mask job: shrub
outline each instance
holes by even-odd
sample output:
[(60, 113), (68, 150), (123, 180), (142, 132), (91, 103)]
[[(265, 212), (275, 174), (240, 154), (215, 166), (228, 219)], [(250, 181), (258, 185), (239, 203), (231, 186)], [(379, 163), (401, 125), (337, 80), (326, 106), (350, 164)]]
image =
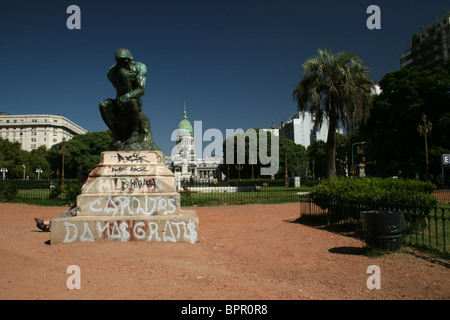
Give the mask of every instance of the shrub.
[(14, 183), (9, 181), (2, 181), (0, 184), (0, 197), (5, 200), (7, 201), (11, 201), (15, 198), (18, 193), (18, 190)]
[(312, 199), (317, 200), (324, 198), (337, 201), (359, 201), (381, 203), (393, 203), (406, 204), (420, 206), (431, 206), (437, 204), (437, 199), (430, 194), (436, 189), (436, 186), (430, 182), (424, 182), (419, 180), (401, 179), (364, 178), (356, 179), (339, 177), (334, 179), (325, 180), (316, 186), (311, 193)]
[(81, 192), (81, 188), (80, 184), (76, 181), (67, 180), (62, 188), (62, 198), (72, 203), (76, 203), (77, 196), (82, 193)]
[(53, 184), (53, 186), (49, 194), (49, 199), (55, 199), (59, 197), (62, 191), (62, 189), (60, 184)]

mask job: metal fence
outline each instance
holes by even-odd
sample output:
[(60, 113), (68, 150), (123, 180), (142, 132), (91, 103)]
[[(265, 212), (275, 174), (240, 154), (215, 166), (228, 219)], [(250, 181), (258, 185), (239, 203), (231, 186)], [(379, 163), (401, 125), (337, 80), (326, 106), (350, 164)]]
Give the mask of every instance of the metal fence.
[(411, 205), (395, 203), (383, 203), (352, 201), (338, 201), (330, 199), (317, 199), (314, 201), (307, 196), (300, 199), (300, 216), (306, 218), (314, 218), (315, 223), (330, 226), (346, 226), (346, 228), (355, 231), (362, 231), (361, 211), (375, 210), (402, 211), (406, 219), (405, 242), (410, 245), (434, 249), (440, 252), (448, 253), (450, 246), (450, 205), (442, 203), (432, 207)]
[(431, 194), (436, 197), (440, 203), (450, 204), (450, 189), (437, 189)]
[(262, 204), (286, 202), (296, 202), (300, 200), (301, 196), (308, 193), (308, 189), (300, 187), (265, 186), (226, 186), (210, 187), (205, 186), (201, 187), (190, 187), (185, 189), (180, 192), (181, 196), (181, 206), (204, 206), (219, 205), (242, 204), (250, 204), (255, 203)]
[[(261, 204), (289, 202), (300, 202), (300, 212), (302, 216), (311, 216), (324, 225), (346, 225), (351, 227), (355, 230), (361, 230), (361, 220), (360, 215), (361, 211), (378, 209), (393, 210), (399, 210), (404, 212), (407, 224), (407, 228), (405, 236), (406, 242), (413, 245), (436, 249), (443, 252), (449, 252), (450, 226), (450, 190), (438, 190), (433, 193), (439, 200), (439, 204), (433, 207), (426, 207), (414, 206), (392, 203), (375, 203), (351, 201), (333, 201), (329, 199), (322, 199), (314, 201), (308, 195), (311, 188), (307, 187), (283, 186), (281, 182), (274, 186), (264, 182), (251, 185), (218, 185), (202, 184), (186, 185), (180, 190), (181, 200), (181, 206), (203, 206), (256, 203)], [(41, 201), (51, 201), (43, 204), (63, 204), (68, 201), (61, 187), (61, 181), (49, 180), (7, 180), (0, 182), (0, 200), (20, 202)], [(64, 180), (66, 185), (77, 184), (76, 180)]]
[[(307, 194), (311, 187), (296, 187), (291, 183), (292, 186), (284, 187), (284, 181), (273, 181), (273, 183), (260, 181), (250, 185), (243, 185), (238, 182), (228, 185), (224, 183), (218, 184), (206, 183), (182, 184), (179, 190), (181, 198), (181, 206), (201, 206), (220, 205), (239, 204), (262, 203), (297, 202), (303, 194)], [(7, 180), (5, 181), (0, 181), (0, 199), (19, 202), (29, 202), (29, 200), (54, 199), (64, 200), (65, 195), (64, 193), (65, 189), (61, 187), (61, 180)], [(67, 180), (63, 181), (66, 185), (77, 184), (76, 180)]]
[[(37, 202), (41, 201), (42, 204), (56, 205), (65, 204), (66, 201), (74, 201), (70, 197), (67, 192), (63, 192), (62, 184), (62, 180), (47, 180), (43, 179), (37, 180), (26, 180), (18, 179), (16, 180), (0, 180), (0, 200), (4, 201), (25, 202)], [(67, 187), (79, 185), (78, 184), (77, 180), (71, 179), (67, 179), (63, 181)]]

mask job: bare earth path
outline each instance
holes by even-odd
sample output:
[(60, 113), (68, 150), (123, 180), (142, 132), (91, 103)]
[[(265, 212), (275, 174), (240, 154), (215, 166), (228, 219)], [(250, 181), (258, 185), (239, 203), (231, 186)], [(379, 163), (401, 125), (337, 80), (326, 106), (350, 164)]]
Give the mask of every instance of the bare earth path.
[[(18, 204), (0, 204), (0, 299), (197, 299), (284, 300), (307, 299), (450, 299), (450, 268), (406, 253), (397, 253), (375, 258), (370, 258), (359, 254), (365, 245), (363, 241), (292, 222), (299, 217), (299, 203), (290, 204), (196, 207), (200, 223), (198, 244), (180, 243), (128, 242), (49, 244), (50, 234), (41, 232), (35, 226), (34, 217), (51, 218), (65, 209), (61, 207), (42, 207)], [(65, 283), (69, 276), (66, 272), (69, 265), (78, 265), (81, 271), (81, 289), (69, 290)], [(368, 289), (366, 283), (369, 276), (366, 272), (369, 265), (377, 265), (381, 271), (381, 289)]]

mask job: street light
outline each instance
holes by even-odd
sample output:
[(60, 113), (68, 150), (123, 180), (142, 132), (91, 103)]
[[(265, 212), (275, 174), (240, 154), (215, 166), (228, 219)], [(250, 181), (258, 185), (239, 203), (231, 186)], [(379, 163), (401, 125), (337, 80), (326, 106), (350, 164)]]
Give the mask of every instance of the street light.
[(38, 168), (37, 167), (36, 171), (38, 175), (38, 181), (40, 177), (40, 173), (44, 172), (43, 171), (42, 169)]
[(61, 184), (63, 187), (64, 183), (64, 159), (66, 154), (70, 152), (70, 147), (68, 148), (67, 149), (65, 145), (66, 139), (67, 138), (63, 137), (62, 146), (59, 152), (61, 155), (62, 153), (62, 163)]
[(25, 171), (26, 167), (25, 164), (22, 165), (23, 169), (23, 180), (25, 180)]
[(287, 146), (286, 137), (284, 140), (284, 145), (285, 161), (285, 187), (289, 187), (288, 173), (287, 162)]
[(8, 173), (8, 169), (6, 168), (1, 168), (0, 170), (2, 173), (2, 179), (5, 180), (5, 175), (7, 171)]
[(361, 142), (357, 142), (353, 144), (352, 145), (352, 166), (351, 171), (352, 169), (352, 175), (354, 175), (354, 160), (353, 149), (355, 145), (362, 145), (366, 143), (367, 142), (363, 141)]
[(241, 181), (241, 171), (243, 170), (243, 166), (241, 165), (236, 165), (236, 169), (238, 170), (239, 176), (239, 181)]
[(431, 133), (432, 127), (432, 123), (429, 121), (427, 121), (427, 116), (423, 112), (422, 119), (423, 125), (419, 123), (417, 127), (419, 134), (425, 137), (425, 142), (426, 162), (426, 166), (425, 177), (427, 181), (428, 181), (430, 177), (429, 166), (428, 154), (427, 137), (428, 134)]

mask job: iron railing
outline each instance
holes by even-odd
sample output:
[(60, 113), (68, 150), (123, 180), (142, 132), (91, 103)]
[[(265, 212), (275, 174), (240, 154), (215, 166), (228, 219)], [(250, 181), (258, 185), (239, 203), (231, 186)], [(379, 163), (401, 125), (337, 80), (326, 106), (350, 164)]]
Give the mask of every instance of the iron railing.
[(325, 198), (313, 200), (307, 196), (300, 199), (300, 215), (314, 216), (317, 223), (330, 226), (345, 225), (349, 228), (355, 231), (362, 231), (361, 212), (364, 211), (374, 210), (393, 211), (403, 211), (406, 222), (406, 229), (404, 233), (405, 242), (410, 245), (435, 249), (441, 252), (449, 253), (450, 225), (450, 206), (444, 203), (440, 203), (434, 206), (423, 206), (393, 203), (388, 203), (361, 201), (339, 201)]
[[(291, 181), (291, 185), (286, 187), (284, 181), (275, 180), (271, 183), (270, 181), (255, 181), (251, 184), (244, 184), (237, 181), (235, 183), (227, 184), (223, 182), (215, 184), (207, 182), (201, 183), (197, 181), (192, 185), (189, 183), (180, 184), (179, 190), (181, 197), (181, 206), (202, 206), (257, 203), (297, 202), (303, 194), (307, 194), (311, 187), (295, 187)], [(0, 180), (0, 200), (5, 200), (19, 202), (29, 202), (29, 200), (52, 199), (60, 199), (64, 197), (64, 189), (60, 180), (44, 180), (8, 180), (4, 181)], [(63, 182), (67, 185), (72, 184), (76, 184), (77, 180), (66, 180)]]
[[(221, 184), (217, 185), (203, 184), (185, 185), (180, 189), (182, 207), (191, 206), (203, 206), (237, 204), (247, 204), (256, 203), (260, 204), (290, 202), (300, 202), (300, 214), (314, 216), (325, 225), (340, 225), (345, 224), (351, 226), (356, 230), (362, 230), (360, 215), (361, 211), (381, 209), (388, 210), (399, 210), (404, 212), (407, 225), (405, 236), (406, 242), (412, 245), (423, 246), (445, 252), (449, 252), (450, 226), (450, 190), (438, 190), (433, 193), (439, 200), (439, 204), (431, 207), (423, 206), (416, 206), (394, 203), (377, 203), (357, 201), (339, 201), (328, 199), (317, 199), (313, 201), (308, 194), (311, 188), (305, 187), (285, 186), (281, 183), (270, 184), (265, 182), (248, 185), (237, 184), (231, 185)], [(46, 200), (51, 199), (56, 204), (64, 204), (64, 194), (61, 190), (61, 180), (0, 180), (0, 200), (4, 201), (27, 202), (31, 200)], [(76, 180), (65, 180), (65, 184), (77, 184)]]

